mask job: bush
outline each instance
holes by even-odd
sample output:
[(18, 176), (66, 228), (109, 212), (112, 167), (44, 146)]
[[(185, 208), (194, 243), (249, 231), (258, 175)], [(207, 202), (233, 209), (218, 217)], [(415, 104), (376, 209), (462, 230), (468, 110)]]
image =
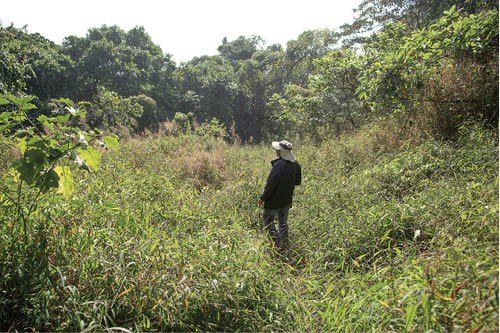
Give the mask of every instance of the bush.
[(104, 330), (119, 327), (129, 330), (190, 331), (258, 331), (267, 330), (300, 331), (330, 330), (334, 331), (495, 330), (498, 326), (498, 135), (474, 123), (461, 125), (454, 140), (427, 139), (412, 143), (384, 131), (385, 125), (375, 125), (363, 131), (325, 142), (320, 146), (295, 144), (295, 154), (303, 168), (303, 183), (297, 189), (289, 216), (291, 247), (279, 255), (273, 251), (266, 236), (260, 230), (260, 213), (256, 203), (264, 186), (274, 152), (270, 146), (229, 145), (218, 139), (191, 135), (136, 137), (122, 143), (118, 152), (103, 154), (100, 172), (75, 175), (75, 191), (68, 199), (58, 196), (42, 200), (34, 211), (29, 246), (24, 243), (20, 224), (0, 206), (0, 290), (0, 330)]
[(194, 115), (190, 112), (187, 114), (176, 112), (175, 116), (174, 117), (173, 122), (176, 126), (176, 133), (181, 134), (187, 134), (191, 132), (191, 120), (193, 116)]

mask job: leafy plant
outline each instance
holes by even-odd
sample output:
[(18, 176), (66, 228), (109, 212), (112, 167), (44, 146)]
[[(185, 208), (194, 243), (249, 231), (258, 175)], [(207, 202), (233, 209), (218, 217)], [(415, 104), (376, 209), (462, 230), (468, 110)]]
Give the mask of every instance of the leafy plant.
[[(29, 112), (37, 107), (30, 103), (32, 97), (17, 97), (13, 95), (0, 95), (0, 106), (6, 110), (0, 114), (0, 132), (10, 138), (12, 143), (18, 148), (22, 156), (11, 164), (13, 179), (7, 183), (8, 187), (2, 189), (3, 200), (6, 200), (16, 207), (17, 217), (23, 220), (25, 234), (28, 235), (27, 223), (31, 214), (36, 207), (39, 197), (53, 189), (67, 198), (72, 194), (74, 189), (72, 168), (69, 162), (74, 162), (78, 168), (89, 171), (98, 169), (101, 157), (101, 152), (91, 146), (92, 141), (99, 142), (103, 147), (118, 148), (118, 142), (116, 136), (105, 137), (100, 141), (101, 133), (92, 131), (88, 132), (66, 125), (72, 120), (85, 117), (84, 104), (74, 105), (70, 100), (64, 99), (59, 100), (61, 107), (54, 111), (54, 116), (41, 115), (35, 120), (31, 119)], [(23, 185), (29, 186), (26, 190)]]
[[(484, 66), (489, 57), (497, 60), (498, 50), (498, 12), (494, 10), (476, 15), (462, 16), (452, 7), (435, 23), (427, 27), (413, 31), (401, 23), (386, 25), (383, 31), (377, 34), (374, 41), (364, 46), (363, 65), (364, 70), (359, 77), (360, 83), (356, 93), (365, 101), (370, 104), (373, 110), (385, 114), (402, 113), (405, 119), (417, 117), (426, 101), (440, 105), (434, 111), (442, 115), (440, 121), (457, 118), (457, 109), (461, 110), (460, 121), (453, 123), (456, 125), (470, 117), (494, 122), (498, 115), (497, 111), (498, 107), (498, 65)], [(471, 77), (462, 76), (462, 79), (447, 83), (437, 79), (442, 73), (458, 71), (463, 67), (464, 62), (477, 64), (476, 74)], [(438, 92), (446, 89), (447, 84), (453, 86), (460, 83), (463, 93), (446, 95)], [(465, 67), (466, 71), (475, 67), (473, 66)], [(449, 66), (450, 62), (456, 64), (453, 68)], [(479, 89), (482, 93), (476, 94)], [(482, 83), (476, 82), (482, 79)]]
[(204, 136), (220, 138), (224, 138), (227, 136), (227, 132), (226, 128), (224, 124), (220, 124), (218, 120), (214, 118), (213, 117), (211, 121), (205, 121), (199, 126), (195, 128), (194, 133), (196, 135), (200, 136)]
[(191, 123), (191, 119), (194, 115), (194, 114), (190, 112), (186, 114), (180, 112), (176, 112), (176, 113), (173, 120), (174, 123), (177, 127), (177, 132), (183, 134), (189, 134), (191, 131), (191, 127), (192, 127)]

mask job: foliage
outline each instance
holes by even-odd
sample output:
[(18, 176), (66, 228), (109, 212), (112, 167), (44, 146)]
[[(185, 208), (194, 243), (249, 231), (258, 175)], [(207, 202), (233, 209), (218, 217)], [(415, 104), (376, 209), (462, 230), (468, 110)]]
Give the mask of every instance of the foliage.
[(191, 131), (192, 126), (191, 123), (193, 115), (193, 113), (189, 113), (185, 114), (183, 113), (177, 112), (173, 120), (174, 124), (177, 126), (177, 131), (182, 134), (189, 134)]
[(389, 134), (376, 127), (364, 128), (356, 134), (324, 142), (320, 145), (296, 145), (296, 156), (304, 167), (303, 184), (298, 187), (290, 217), (291, 248), (281, 255), (275, 254), (258, 226), (259, 218), (256, 202), (264, 185), (274, 151), (267, 146), (229, 146), (223, 142), (192, 135), (172, 136), (149, 136), (122, 142), (120, 149), (112, 154), (103, 154), (99, 173), (74, 174), (74, 192), (69, 198), (44, 196), (32, 213), (34, 229), (29, 232), (30, 248), (18, 236), (22, 225), (2, 196), (0, 246), (1, 269), (0, 321), (2, 330), (157, 330), (260, 331), (264, 330), (311, 331), (497, 330), (498, 325), (498, 135), (471, 123), (463, 126), (454, 141), (427, 140), (416, 144), (400, 144), (389, 150)]
[(137, 131), (142, 132), (147, 129), (150, 130), (157, 131), (159, 128), (160, 117), (158, 107), (156, 101), (152, 98), (142, 94), (141, 95), (132, 97), (135, 103), (139, 104), (142, 108), (142, 113), (138, 119), (137, 118), (138, 127)]
[(196, 127), (194, 133), (199, 136), (209, 136), (214, 137), (223, 138), (227, 136), (227, 132), (226, 128), (224, 124), (220, 124), (218, 120), (216, 118), (212, 118), (212, 120), (203, 122), (200, 126)]
[[(386, 27), (386, 31), (377, 35), (377, 41), (366, 46), (364, 63), (368, 65), (360, 78), (361, 84), (358, 90), (359, 96), (371, 103), (373, 108), (380, 110), (386, 109), (407, 112), (418, 112), (413, 108), (424, 94), (423, 87), (442, 69), (443, 59), (469, 59), (481, 63), (484, 58), (498, 53), (498, 43), (495, 36), (498, 36), (498, 13), (493, 11), (483, 15), (462, 17), (452, 8), (436, 24), (414, 32), (406, 38), (406, 27), (400, 24)], [(489, 85), (498, 81), (498, 68), (482, 66), (481, 70), (486, 74)], [(487, 102), (492, 108), (487, 111), (490, 117), (495, 112), (494, 89), (490, 89), (490, 96), (486, 96)], [(468, 88), (473, 89), (480, 86), (470, 81)], [(460, 97), (457, 101), (452, 99), (448, 103), (461, 102)]]
[(219, 56), (196, 58), (185, 64), (176, 72), (177, 82), (181, 94), (177, 108), (178, 112), (187, 113), (192, 112), (198, 121), (202, 121), (209, 120), (214, 117), (229, 127), (233, 121), (233, 108), (235, 97), (238, 93), (238, 87), (234, 70), (228, 61)]
[(232, 61), (245, 60), (252, 58), (252, 55), (256, 52), (260, 45), (264, 42), (262, 38), (258, 36), (251, 36), (249, 39), (244, 36), (240, 36), (233, 41), (229, 42), (225, 36), (221, 44), (218, 48), (219, 53), (225, 58)]
[(22, 29), (17, 29), (12, 26), (5, 28), (0, 28), (2, 56), (4, 58), (2, 61), (3, 70), (2, 81), (7, 80), (3, 84), (12, 87), (4, 92), (17, 93), (27, 90), (29, 94), (36, 96), (41, 100), (45, 100), (56, 97), (65, 91), (65, 70), (71, 66), (71, 59), (61, 53), (61, 48), (54, 43), (48, 40), (39, 34), (30, 34)]
[[(17, 219), (23, 220), (24, 234), (28, 236), (28, 224), (30, 216), (38, 203), (39, 197), (53, 189), (67, 198), (74, 192), (73, 174), (68, 161), (74, 162), (80, 169), (91, 170), (97, 170), (100, 162), (101, 153), (88, 144), (99, 137), (98, 133), (83, 131), (75, 127), (68, 126), (71, 120), (85, 116), (83, 105), (76, 106), (68, 99), (59, 99), (60, 109), (54, 110), (53, 117), (39, 116), (36, 124), (27, 114), (37, 107), (30, 103), (32, 97), (20, 98), (13, 95), (1, 95), (0, 100), (0, 106), (7, 111), (0, 113), (0, 133), (8, 134), (11, 139), (10, 144), (16, 146), (21, 153), (21, 157), (13, 161), (9, 171), (5, 176), (5, 187), (1, 187), (2, 201), (6, 203), (6, 207), (11, 206), (15, 208)], [(116, 137), (105, 137), (100, 143), (104, 146), (108, 145), (117, 149)], [(7, 181), (7, 176), (13, 177), (12, 181)], [(23, 184), (28, 185), (27, 189), (23, 189)]]
[(359, 85), (358, 78), (361, 74), (362, 66), (356, 53), (350, 49), (333, 51), (314, 61), (314, 74), (310, 77), (307, 89), (296, 85), (287, 85), (284, 99), (276, 94), (272, 98), (281, 105), (280, 119), (291, 121), (294, 128), (290, 132), (305, 136), (312, 136), (318, 139), (326, 133), (330, 133), (334, 131), (339, 134), (341, 128), (349, 124), (351, 128), (355, 125), (354, 116), (359, 120), (363, 117), (362, 113), (361, 104), (355, 94)]
[(20, 48), (21, 41), (16, 39), (16, 29), (12, 27), (10, 27), (0, 30), (0, 93), (4, 94), (7, 93), (16, 93), (25, 90), (25, 82), (30, 70), (30, 66), (17, 57), (15, 51)]
[(286, 56), (283, 60), (280, 70), (284, 70), (286, 74), (285, 79), (286, 83), (291, 83), (303, 86), (307, 84), (309, 77), (313, 71), (314, 65), (314, 60), (319, 58), (331, 51), (333, 47), (339, 40), (339, 36), (336, 32), (326, 29), (322, 30), (307, 30), (300, 34), (296, 40), (291, 40), (287, 42)]
[[(176, 67), (140, 26), (126, 32), (115, 26), (90, 29), (86, 37), (68, 36), (60, 47), (38, 35), (12, 28), (0, 28), (0, 92), (37, 93), (35, 98), (4, 94), (0, 102), (0, 331), (37, 331), (498, 331), (498, 130), (483, 127), (498, 122), (498, 11), (478, 11), (493, 4), (466, 1), (440, 15), (444, 1), (427, 10), (425, 1), (407, 1), (394, 8), (395, 1), (363, 1), (361, 15), (353, 28), (365, 28), (365, 19), (388, 24), (360, 48), (336, 48), (342, 35), (330, 30), (305, 31), (284, 48), (277, 44), (264, 49), (261, 37), (225, 39), (217, 56), (202, 56)], [(304, 138), (294, 145), (295, 154), (303, 167), (303, 184), (296, 189), (290, 220), (291, 247), (277, 254), (260, 228), (260, 212), (255, 204), (264, 186), (274, 154), (269, 146), (229, 144), (224, 141), (229, 125), (245, 142), (283, 136)], [(141, 132), (158, 131), (118, 142), (116, 135), (105, 137), (94, 127)], [(401, 135), (416, 128), (431, 135)], [(52, 97), (65, 95), (79, 102)], [(113, 154), (105, 153), (106, 147), (117, 149)], [(35, 102), (44, 108), (35, 114)], [(169, 117), (174, 122), (158, 126)]]
[[(168, 81), (173, 71), (173, 65), (168, 57), (163, 55), (161, 49), (151, 41), (149, 36), (142, 27), (136, 27), (126, 32), (115, 26), (108, 27), (104, 25), (100, 28), (90, 28), (86, 38), (70, 36), (63, 41), (63, 51), (71, 57), (75, 63), (72, 75), (75, 79), (74, 93), (79, 99), (90, 100), (94, 97), (97, 86), (103, 86), (126, 97), (142, 93), (148, 95), (158, 92), (168, 93)], [(167, 85), (161, 87), (157, 85), (161, 82)]]
[[(198, 122), (210, 121), (214, 117), (246, 142), (259, 142), (276, 136), (299, 135), (322, 137), (326, 134), (339, 134), (382, 116), (398, 114), (401, 132), (413, 130), (452, 135), (464, 119), (475, 117), (494, 124), (498, 117), (498, 31), (497, 4), (491, 1), (405, 1), (367, 0), (360, 3), (356, 20), (337, 31), (326, 29), (305, 31), (286, 43), (286, 49), (278, 44), (266, 46), (260, 36), (240, 36), (232, 41), (223, 39), (216, 56), (200, 56), (178, 66), (151, 39), (142, 26), (125, 31), (116, 26), (103, 26), (89, 29), (85, 37), (67, 36), (59, 46), (36, 34), (29, 34), (25, 29), (1, 28), (2, 40), (0, 49), (3, 92), (34, 94), (39, 115), (50, 115), (50, 100), (62, 95), (78, 102), (89, 101), (95, 105), (102, 103), (103, 89), (113, 94), (126, 104), (141, 104), (143, 115), (131, 115), (129, 111), (121, 112), (114, 107), (91, 110), (96, 116), (86, 118), (90, 126), (125, 126), (130, 132), (139, 133), (159, 130), (161, 123), (174, 118), (176, 112), (193, 113)], [(349, 48), (339, 42), (353, 40), (355, 46)], [(126, 114), (118, 122), (116, 114)], [(373, 33), (369, 38), (365, 38), (368, 31)], [(443, 14), (452, 5), (456, 6)]]
[(363, 43), (370, 39), (367, 33), (376, 33), (387, 23), (401, 23), (413, 29), (420, 29), (426, 26), (433, 24), (441, 18), (443, 12), (453, 6), (464, 15), (477, 14), (483, 11), (492, 10), (498, 10), (498, 2), (490, 0), (465, 0), (453, 1), (447, 0), (443, 1), (425, 0), (363, 0), (354, 11), (357, 15), (352, 23), (347, 23), (341, 26), (341, 30), (342, 34), (345, 38), (344, 42), (347, 44)]
[(284, 96), (274, 95), (273, 100), (281, 106), (281, 118), (287, 119), (295, 128), (293, 132), (316, 136), (331, 132), (334, 124), (346, 122), (355, 125), (379, 116), (396, 117), (400, 120), (400, 132), (424, 132), (446, 136), (453, 135), (463, 121), (472, 118), (494, 125), (498, 120), (498, 11), (490, 11), (475, 15), (463, 16), (452, 7), (437, 22), (422, 29), (412, 30), (402, 23), (388, 24), (370, 42), (363, 44), (362, 53), (353, 48), (334, 51), (314, 61), (314, 69), (306, 87), (295, 85), (289, 85)]
[[(137, 119), (141, 119), (143, 115), (143, 106), (139, 103), (139, 99), (135, 97), (131, 97), (125, 98), (121, 96), (116, 92), (110, 91), (103, 87), (99, 87), (96, 103), (89, 108), (88, 121), (91, 128), (114, 129), (124, 128), (131, 130), (137, 127)], [(142, 127), (146, 124), (141, 123)]]

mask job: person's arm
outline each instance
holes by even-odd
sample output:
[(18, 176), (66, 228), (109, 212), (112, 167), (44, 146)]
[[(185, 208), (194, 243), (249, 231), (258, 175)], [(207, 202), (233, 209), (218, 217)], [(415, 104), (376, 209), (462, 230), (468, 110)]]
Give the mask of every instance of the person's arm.
[(295, 185), (301, 185), (301, 167), (299, 163), (297, 161), (297, 169), (296, 176)]
[(277, 162), (271, 170), (271, 171), (267, 179), (267, 182), (263, 192), (260, 198), (261, 201), (264, 202), (269, 201), (272, 197), (273, 193), (274, 193), (279, 181), (279, 169), (278, 171), (279, 166)]

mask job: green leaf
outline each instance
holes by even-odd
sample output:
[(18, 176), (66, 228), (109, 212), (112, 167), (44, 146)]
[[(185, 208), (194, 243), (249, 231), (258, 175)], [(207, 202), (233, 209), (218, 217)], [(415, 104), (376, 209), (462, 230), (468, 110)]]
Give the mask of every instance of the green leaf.
[(41, 148), (43, 151), (46, 147), (46, 144), (43, 139), (39, 136), (35, 136), (28, 141), (28, 146), (32, 147)]
[(406, 315), (406, 320), (405, 331), (408, 332), (409, 332), (413, 323), (415, 317), (417, 306), (417, 304), (412, 304), (405, 310), (407, 310)]
[(149, 252), (151, 255), (157, 246), (158, 246), (160, 239), (157, 239), (153, 244), (150, 249)]
[(69, 120), (70, 114), (65, 114), (67, 115), (60, 115), (56, 117), (50, 118), (49, 119), (50, 121), (58, 123), (65, 122)]
[(62, 194), (64, 198), (68, 199), (70, 196), (74, 191), (74, 178), (70, 168), (66, 166), (62, 167), (58, 166), (54, 169), (58, 176), (59, 176), (60, 184), (59, 189), (58, 187), (57, 193), (61, 193)]
[(424, 294), (424, 298), (422, 304), (424, 312), (424, 329), (428, 329), (430, 327), (431, 317), (431, 299), (429, 296), (425, 295)]
[(64, 104), (68, 106), (73, 106), (73, 102), (69, 99), (65, 98), (61, 98), (57, 101)]
[(11, 95), (9, 95), (9, 99), (16, 104), (21, 108), (24, 110), (36, 109), (36, 106), (30, 103), (29, 103), (32, 99), (34, 97), (28, 96), (30, 97), (18, 97)]
[[(57, 147), (57, 149), (50, 148), (47, 152), (48, 154), (48, 159), (49, 163), (54, 163), (62, 157), (63, 157), (67, 150), (64, 148), (68, 147), (68, 144), (65, 144), (64, 147), (62, 146)], [(72, 146), (73, 146), (72, 142), (71, 145)]]
[(12, 119), (13, 119), (17, 122), (25, 121), (26, 117), (21, 111), (15, 111), (13, 112), (1, 112), (0, 115), (0, 121), (2, 121), (2, 122), (6, 120), (8, 121)]
[(5, 105), (10, 104), (10, 101), (2, 97), (0, 97), (0, 106), (3, 105)]
[(56, 172), (52, 169), (51, 169), (37, 178), (36, 186), (40, 189), (42, 193), (46, 193), (50, 188), (58, 188), (59, 184), (59, 177)]
[(29, 149), (25, 151), (24, 156), (29, 162), (31, 162), (35, 169), (36, 174), (37, 173), (41, 171), (41, 170), (45, 168), (46, 164), (47, 157), (43, 150), (39, 149)]
[(14, 112), (3, 112), (1, 113), (0, 114), (0, 120), (6, 119), (14, 117), (16, 113)]
[(17, 142), (16, 147), (18, 147), (22, 155), (23, 153), (23, 156), (26, 150), (27, 146), (26, 138), (17, 138)]
[(103, 137), (103, 141), (109, 148), (113, 149), (117, 149), (119, 148), (118, 137), (115, 135), (111, 135), (104, 138)]
[(101, 153), (93, 148), (89, 146), (87, 149), (82, 149), (78, 150), (79, 155), (82, 160), (86, 163), (86, 165), (95, 171), (98, 169), (100, 163)]
[(30, 186), (33, 182), (35, 175), (35, 169), (32, 163), (31, 163), (27, 161), (23, 158), (22, 158), (15, 161), (11, 164), (11, 167), (16, 170), (20, 173), (20, 179), (24, 181)]
[(45, 124), (48, 120), (49, 118), (45, 115), (39, 115), (41, 116), (37, 117), (37, 119), (40, 123)]

